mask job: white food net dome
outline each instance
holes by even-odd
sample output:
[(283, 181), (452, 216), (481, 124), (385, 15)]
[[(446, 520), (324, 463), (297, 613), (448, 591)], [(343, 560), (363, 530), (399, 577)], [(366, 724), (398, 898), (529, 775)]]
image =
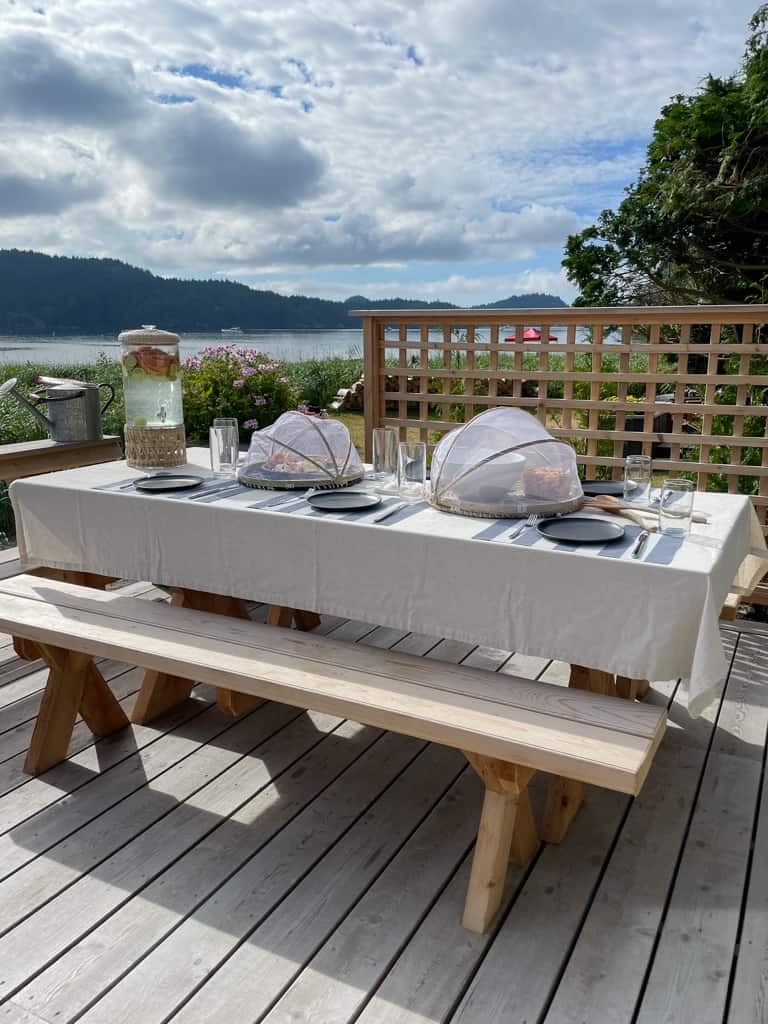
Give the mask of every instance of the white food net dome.
[(520, 408), (499, 407), (483, 412), (464, 425), (445, 435), (435, 450), (431, 466), (430, 499), (435, 506), (446, 511), (486, 517), (520, 517), (535, 513), (551, 515), (573, 511), (581, 507), (584, 499), (573, 449), (552, 437), (535, 417)]
[(364, 468), (346, 427), (338, 420), (320, 418), (297, 412), (285, 412), (268, 428), (254, 432), (244, 464), (239, 474), (240, 481), (248, 486), (273, 488), (336, 487), (355, 482), (364, 476)]

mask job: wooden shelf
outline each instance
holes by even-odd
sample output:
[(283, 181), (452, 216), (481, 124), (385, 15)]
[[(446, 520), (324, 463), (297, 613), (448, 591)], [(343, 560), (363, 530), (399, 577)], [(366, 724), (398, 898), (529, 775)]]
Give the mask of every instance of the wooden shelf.
[(98, 441), (76, 442), (69, 443), (55, 442), (49, 439), (4, 445), (0, 445), (0, 479), (9, 484), (16, 479), (49, 472), (118, 460), (123, 457), (120, 439), (116, 436), (107, 436)]

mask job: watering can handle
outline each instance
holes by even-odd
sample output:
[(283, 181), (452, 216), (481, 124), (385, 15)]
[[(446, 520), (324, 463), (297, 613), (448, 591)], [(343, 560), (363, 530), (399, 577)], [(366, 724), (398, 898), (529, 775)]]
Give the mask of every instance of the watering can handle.
[(105, 382), (98, 385), (99, 389), (104, 388), (108, 388), (110, 391), (110, 395), (106, 402), (101, 409), (101, 414), (103, 415), (112, 403), (114, 401), (115, 395), (114, 387), (110, 384)]

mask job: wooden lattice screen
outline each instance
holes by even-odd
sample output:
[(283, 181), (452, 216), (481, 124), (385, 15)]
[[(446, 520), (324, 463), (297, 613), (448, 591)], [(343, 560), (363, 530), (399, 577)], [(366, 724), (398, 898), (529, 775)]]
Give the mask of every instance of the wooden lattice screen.
[[(723, 306), (460, 310), (396, 310), (356, 311), (351, 315), (364, 317), (366, 458), (371, 458), (371, 430), (377, 426), (396, 426), (402, 439), (418, 437), (433, 446), (442, 434), (488, 407), (506, 405), (526, 408), (539, 417), (552, 434), (572, 443), (586, 474), (621, 477), (625, 455), (637, 451), (653, 456), (654, 470), (672, 476), (684, 473), (695, 478), (698, 488), (751, 494), (764, 526), (768, 504), (768, 305)], [(540, 330), (541, 340), (526, 340), (525, 331)]]

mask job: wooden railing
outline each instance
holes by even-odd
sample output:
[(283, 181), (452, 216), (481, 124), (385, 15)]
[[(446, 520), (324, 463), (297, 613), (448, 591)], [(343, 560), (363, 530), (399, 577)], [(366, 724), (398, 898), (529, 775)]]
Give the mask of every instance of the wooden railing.
[[(460, 310), (359, 310), (350, 315), (363, 317), (366, 457), (371, 458), (371, 430), (378, 426), (394, 426), (402, 439), (418, 437), (433, 446), (442, 434), (488, 407), (509, 405), (524, 408), (538, 416), (552, 434), (571, 443), (586, 474), (621, 477), (625, 454), (638, 451), (653, 456), (655, 470), (670, 476), (689, 473), (700, 488), (750, 494), (764, 526), (768, 503), (768, 305), (726, 306)], [(524, 340), (525, 330), (534, 327), (541, 331), (541, 340)]]

